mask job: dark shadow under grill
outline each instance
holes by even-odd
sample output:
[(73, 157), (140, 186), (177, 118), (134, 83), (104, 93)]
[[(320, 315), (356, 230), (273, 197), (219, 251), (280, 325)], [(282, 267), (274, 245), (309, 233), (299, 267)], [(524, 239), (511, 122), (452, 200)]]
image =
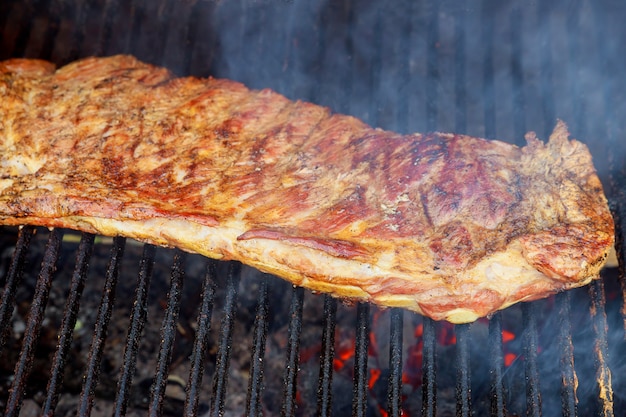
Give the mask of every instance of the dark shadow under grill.
[[(251, 415), (458, 416), (623, 415), (626, 409), (624, 356), (626, 325), (623, 270), (605, 269), (602, 281), (543, 300), (515, 306), (472, 324), (452, 326), (397, 309), (383, 310), (363, 302), (350, 306), (324, 295), (317, 295), (236, 263), (218, 262), (178, 251), (70, 231), (4, 227), (0, 236), (0, 361), (0, 404), (6, 416), (31, 415)], [(400, 2), (389, 9), (371, 1), (310, 3), (297, 1), (181, 2), (62, 1), (4, 1), (0, 7), (0, 59), (23, 56), (49, 59), (60, 65), (84, 56), (131, 53), (148, 62), (166, 66), (178, 74), (211, 75), (239, 80), (254, 88), (271, 88), (294, 99), (310, 100), (356, 116), (373, 125), (396, 131), (454, 131), (521, 144), (526, 130), (537, 130), (540, 137), (547, 137), (558, 117), (567, 121), (574, 135), (588, 144), (616, 216), (619, 264), (624, 265), (623, 229), (626, 183), (623, 67), (626, 8), (617, 1), (505, 2)]]

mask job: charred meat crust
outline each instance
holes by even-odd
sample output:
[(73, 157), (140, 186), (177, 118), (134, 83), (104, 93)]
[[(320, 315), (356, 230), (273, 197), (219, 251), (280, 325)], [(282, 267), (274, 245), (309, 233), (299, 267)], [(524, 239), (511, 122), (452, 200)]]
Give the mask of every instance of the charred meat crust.
[[(0, 62), (0, 222), (4, 224), (33, 224), (71, 227), (101, 233), (116, 233), (228, 259), (237, 259), (310, 288), (332, 292), (335, 296), (367, 299), (383, 305), (401, 305), (442, 320), (469, 321), (521, 300), (537, 298), (562, 289), (584, 284), (595, 278), (613, 241), (613, 222), (589, 153), (582, 143), (569, 139), (566, 125), (560, 121), (546, 144), (529, 133), (525, 148), (457, 134), (438, 133), (403, 135), (372, 128), (352, 117), (333, 113), (326, 108), (288, 99), (269, 90), (253, 91), (231, 80), (175, 78), (166, 70), (146, 64), (128, 56), (84, 59), (58, 69), (44, 61), (18, 59)], [(159, 234), (156, 224), (173, 232)]]

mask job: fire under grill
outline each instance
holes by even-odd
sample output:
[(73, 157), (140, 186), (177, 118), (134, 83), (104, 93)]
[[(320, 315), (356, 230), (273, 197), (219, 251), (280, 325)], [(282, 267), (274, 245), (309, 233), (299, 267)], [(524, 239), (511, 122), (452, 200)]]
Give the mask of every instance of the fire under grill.
[(465, 416), (609, 416), (626, 414), (626, 319), (623, 240), (626, 181), (624, 122), (626, 79), (623, 75), (626, 6), (616, 0), (535, 2), (494, 1), (401, 1), (391, 7), (367, 0), (313, 3), (301, 1), (117, 1), (11, 0), (0, 3), (0, 59), (12, 57), (44, 58), (61, 65), (83, 56), (132, 53), (140, 59), (169, 68), (179, 75), (217, 76), (239, 80), (253, 88), (271, 88), (291, 98), (312, 101), (358, 117), (372, 125), (401, 132), (453, 131), (522, 144), (525, 131), (534, 130), (545, 139), (559, 117), (567, 122), (573, 135), (589, 145), (616, 218), (619, 268), (604, 269), (602, 279), (586, 287), (532, 303), (517, 305), (469, 325), (450, 325), (397, 309), (381, 309), (365, 303), (350, 305), (297, 287), (237, 263), (209, 260), (199, 256), (127, 240), (31, 227), (0, 229), (0, 408), (5, 416), (56, 415), (98, 415)]

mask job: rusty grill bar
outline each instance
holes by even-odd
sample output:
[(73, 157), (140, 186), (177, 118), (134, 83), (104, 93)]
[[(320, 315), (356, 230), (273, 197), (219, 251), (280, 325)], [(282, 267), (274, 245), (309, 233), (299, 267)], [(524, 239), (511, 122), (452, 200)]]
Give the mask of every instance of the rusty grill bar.
[[(400, 2), (396, 11), (365, 0), (314, 5), (303, 2), (210, 2), (89, 1), (72, 4), (55, 0), (9, 1), (0, 5), (1, 58), (28, 56), (64, 63), (83, 56), (127, 52), (153, 63), (168, 66), (179, 74), (229, 76), (256, 88), (271, 87), (291, 97), (309, 99), (355, 115), (374, 125), (401, 131), (454, 130), (491, 138), (503, 136), (521, 145), (527, 128), (539, 126), (539, 136), (546, 138), (556, 117), (565, 112), (575, 133), (590, 142), (616, 218), (619, 271), (581, 290), (560, 294), (548, 300), (517, 306), (476, 324), (451, 326), (391, 308), (382, 324), (375, 319), (380, 310), (363, 302), (350, 309), (328, 296), (322, 296), (317, 370), (311, 373), (304, 362), (311, 349), (304, 338), (312, 319), (306, 312), (314, 295), (296, 286), (287, 292), (283, 369), (279, 376), (265, 368), (275, 342), (277, 300), (273, 297), (278, 280), (270, 276), (246, 278), (240, 264), (204, 260), (200, 295), (181, 414), (225, 416), (229, 397), (234, 391), (246, 391), (243, 413), (250, 416), (271, 415), (264, 393), (274, 378), (283, 379), (275, 414), (294, 416), (303, 414), (303, 377), (315, 381), (313, 412), (318, 415), (391, 416), (553, 415), (622, 415), (626, 406), (618, 356), (624, 354), (626, 324), (623, 229), (626, 186), (624, 128), (621, 124), (624, 81), (611, 77), (621, 68), (618, 42), (625, 34), (618, 24), (626, 14), (624, 6), (612, 0), (529, 4), (488, 0), (468, 3), (463, 8), (451, 2)], [(179, 319), (186, 302), (185, 285), (195, 277), (187, 272), (186, 254), (143, 245), (112, 409), (115, 416), (129, 413), (142, 337), (151, 319), (148, 315), (155, 262), (169, 254), (173, 255), (156, 364), (144, 406), (149, 415), (169, 415), (164, 406), (173, 353), (182, 334)], [(62, 255), (64, 231), (22, 227), (11, 245), (11, 260), (0, 279), (4, 287), (0, 300), (0, 335), (9, 335), (24, 280), (33, 239), (47, 235), (48, 244), (40, 260), (20, 348), (10, 378), (10, 390), (0, 395), (4, 416), (20, 415), (46, 317), (46, 305)], [(54, 416), (62, 392), (79, 313), (99, 237), (83, 234), (74, 252), (75, 264), (70, 280), (56, 348), (51, 358), (49, 376), (40, 414)], [(74, 410), (80, 415), (93, 414), (112, 315), (120, 279), (133, 278), (119, 273), (127, 242), (117, 237), (112, 242), (79, 400)], [(228, 383), (246, 289), (255, 287), (247, 387)], [(342, 343), (346, 310), (352, 315), (354, 344), (348, 364), (352, 380), (351, 399), (346, 403), (341, 391)], [(608, 75), (600, 84), (598, 101), (584, 99), (593, 83), (573, 73), (577, 68)], [(503, 336), (513, 327), (517, 330), (515, 352)], [(241, 64), (249, 55), (262, 64), (254, 71)], [(552, 343), (557, 346), (554, 364), (543, 358)], [(7, 337), (0, 337), (0, 354), (8, 354)], [(284, 28), (272, 29), (272, 18), (284, 19)], [(576, 66), (562, 69), (554, 55)], [(374, 338), (382, 328), (388, 328), (383, 342)], [(380, 344), (387, 350), (372, 360)], [(369, 52), (357, 41), (368, 38)], [(558, 108), (567, 97), (571, 107)], [(306, 36), (303, 28), (310, 28), (315, 36)], [(498, 91), (510, 92), (503, 100)]]

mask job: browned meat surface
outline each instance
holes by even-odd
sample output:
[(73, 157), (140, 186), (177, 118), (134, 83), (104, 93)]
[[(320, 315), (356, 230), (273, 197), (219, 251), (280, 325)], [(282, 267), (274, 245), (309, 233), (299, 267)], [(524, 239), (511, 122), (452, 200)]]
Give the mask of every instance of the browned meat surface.
[(252, 91), (233, 81), (213, 79), (175, 78), (166, 70), (145, 64), (127, 56), (81, 60), (59, 69), (43, 61), (15, 59), (0, 64), (0, 224), (66, 227), (107, 235), (121, 235), (161, 245), (173, 246), (219, 259), (235, 259), (314, 290), (414, 310), (432, 318), (468, 322), (519, 301), (540, 298), (561, 290), (583, 285), (596, 278), (613, 243), (613, 220), (586, 146), (569, 138), (566, 126), (560, 122), (546, 144), (529, 133), (525, 147), (454, 134), (403, 135), (371, 128), (358, 120), (309, 103), (291, 101), (269, 90)]

